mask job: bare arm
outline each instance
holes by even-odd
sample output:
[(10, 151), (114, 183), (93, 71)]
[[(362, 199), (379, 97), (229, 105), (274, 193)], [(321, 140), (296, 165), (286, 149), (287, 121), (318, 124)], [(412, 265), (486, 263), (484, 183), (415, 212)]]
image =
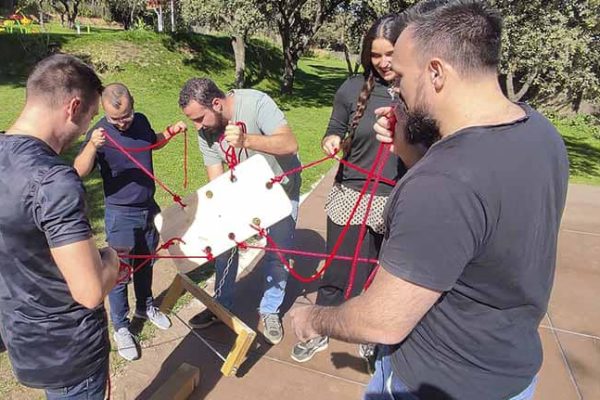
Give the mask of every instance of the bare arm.
[(271, 135), (253, 134), (242, 135), (238, 126), (230, 124), (226, 127), (225, 134), (225, 139), (233, 146), (237, 148), (245, 148), (273, 155), (289, 155), (297, 153), (298, 149), (298, 143), (289, 125), (285, 124), (278, 127)]
[(105, 297), (114, 286), (118, 275), (118, 258), (116, 253), (113, 249), (107, 248), (98, 251), (92, 238), (51, 249), (53, 258), (66, 281), (72, 296), (76, 301), (85, 307), (91, 309), (102, 303)]
[[(187, 130), (187, 127), (185, 123), (181, 121), (177, 122), (177, 123), (167, 127), (162, 133), (157, 134), (157, 143), (165, 140), (169, 140), (171, 137), (176, 135)], [(166, 146), (167, 142), (166, 142), (161, 145), (156, 147), (154, 150), (159, 150)]]
[(318, 335), (325, 335), (352, 342), (363, 343), (397, 344), (406, 338), (419, 321), (440, 297), (441, 293), (410, 283), (387, 272), (384, 268), (380, 268), (374, 281), (370, 288), (360, 296), (354, 298), (338, 307), (328, 307), (312, 306), (294, 309), (291, 313), (296, 334), (303, 341), (308, 340)]
[(224, 169), (223, 164), (219, 163), (220, 164), (216, 164), (208, 166), (206, 168), (207, 173), (209, 181), (211, 181), (215, 179), (224, 173)]
[(100, 128), (93, 131), (90, 139), (81, 152), (77, 156), (74, 161), (74, 167), (80, 177), (82, 178), (90, 174), (94, 168), (97, 150), (105, 144), (104, 130)]

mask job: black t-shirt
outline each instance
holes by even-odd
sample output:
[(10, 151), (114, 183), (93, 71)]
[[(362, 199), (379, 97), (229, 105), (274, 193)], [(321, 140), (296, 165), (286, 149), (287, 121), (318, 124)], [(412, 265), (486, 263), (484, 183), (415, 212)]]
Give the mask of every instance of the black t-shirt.
[[(359, 122), (353, 138), (350, 154), (345, 156), (346, 160), (368, 171), (372, 169), (380, 143), (376, 138), (373, 129), (376, 119), (374, 111), (378, 108), (390, 106), (392, 99), (388, 91), (389, 87), (384, 80), (377, 78), (362, 117)], [(332, 135), (337, 135), (344, 138), (349, 131), (353, 117), (356, 111), (358, 98), (365, 81), (364, 76), (354, 76), (345, 81), (336, 93), (332, 113), (325, 136)], [(340, 163), (336, 177), (336, 181), (359, 191), (363, 188), (367, 175)], [(407, 171), (399, 157), (391, 154), (381, 174), (385, 178), (397, 180)], [(391, 192), (393, 186), (380, 181), (376, 194), (386, 196)]]
[(394, 352), (392, 361), (395, 372), (409, 387), (426, 399), (447, 398), (464, 400), (505, 399), (518, 394), (527, 387), (542, 365), (542, 350), (537, 328), (546, 311), (554, 276), (558, 230), (565, 202), (568, 180), (568, 161), (564, 143), (556, 130), (546, 118), (526, 105), (522, 105), (527, 116), (513, 123), (496, 126), (466, 128), (434, 144), (422, 159), (403, 178), (389, 198), (386, 213), (387, 232), (381, 252), (380, 263), (387, 271), (405, 280), (443, 293), (441, 297)]
[[(155, 183), (153, 179), (148, 176), (135, 164), (107, 140), (105, 145), (97, 150), (96, 163), (100, 166), (106, 205), (146, 207), (152, 207), (154, 203)], [(82, 145), (82, 149), (87, 144), (93, 131), (97, 128), (104, 128), (107, 134), (123, 147), (141, 149), (156, 143), (157, 137), (147, 118), (142, 113), (135, 113), (131, 126), (124, 132), (119, 131), (116, 127), (108, 122), (105, 117), (98, 121), (94, 127), (89, 131)], [(130, 154), (149, 171), (153, 173), (152, 150), (136, 152)]]
[(103, 305), (91, 311), (75, 302), (64, 279), (52, 257), (49, 249), (89, 239), (93, 234), (86, 216), (83, 185), (74, 169), (63, 161), (45, 142), (29, 136), (0, 134), (0, 236), (0, 331), (17, 378), (25, 385), (38, 388), (57, 388), (76, 384), (95, 373), (107, 360), (110, 344), (108, 339), (106, 314)]

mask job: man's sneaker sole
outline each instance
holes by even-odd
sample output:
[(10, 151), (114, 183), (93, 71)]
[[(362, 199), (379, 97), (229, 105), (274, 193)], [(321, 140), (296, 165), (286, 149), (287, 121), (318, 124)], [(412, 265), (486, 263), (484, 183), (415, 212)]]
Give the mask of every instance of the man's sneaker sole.
[(276, 345), (280, 343), (283, 339), (283, 337), (281, 337), (277, 340), (272, 340), (265, 335), (264, 336), (264, 332), (263, 334), (264, 338), (268, 343), (272, 345)]
[(328, 347), (328, 342), (323, 346), (321, 346), (315, 350), (313, 352), (309, 357), (302, 359), (298, 359), (292, 352), (291, 357), (292, 359), (297, 362), (302, 363), (310, 361), (314, 356), (315, 354), (323, 351), (327, 349)]

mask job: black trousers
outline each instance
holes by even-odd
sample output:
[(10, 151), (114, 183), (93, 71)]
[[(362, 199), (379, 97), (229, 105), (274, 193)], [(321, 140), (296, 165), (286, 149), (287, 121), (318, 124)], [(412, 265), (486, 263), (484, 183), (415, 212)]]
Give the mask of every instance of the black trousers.
[[(334, 259), (329, 267), (321, 278), (320, 286), (318, 290), (316, 304), (323, 306), (335, 306), (339, 305), (345, 301), (344, 295), (349, 282), (350, 273), (352, 264), (352, 260), (340, 260)], [(377, 259), (379, 254), (383, 239), (383, 235), (376, 233), (368, 225), (359, 255), (362, 258)], [(361, 227), (357, 225), (351, 225), (342, 242), (336, 254), (346, 256), (352, 257), (359, 239)], [(357, 265), (356, 274), (351, 293), (351, 297), (355, 297), (361, 293), (368, 278), (375, 267), (375, 264), (360, 262)], [(336, 224), (329, 217), (327, 220), (327, 252), (331, 253), (344, 227)]]

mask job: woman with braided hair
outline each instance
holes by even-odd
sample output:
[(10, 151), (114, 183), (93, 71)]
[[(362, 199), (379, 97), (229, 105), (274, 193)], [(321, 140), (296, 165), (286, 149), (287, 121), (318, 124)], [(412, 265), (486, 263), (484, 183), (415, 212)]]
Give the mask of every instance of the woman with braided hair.
[[(390, 14), (379, 18), (368, 30), (363, 40), (361, 62), (364, 72), (345, 81), (336, 93), (331, 118), (322, 142), (323, 151), (327, 154), (333, 154), (341, 147), (344, 151), (344, 159), (368, 171), (376, 160), (379, 144), (373, 131), (376, 116), (374, 112), (377, 108), (389, 106), (391, 102), (391, 83), (397, 77), (391, 67), (391, 60), (395, 42), (401, 31), (402, 26), (397, 15)], [(340, 163), (333, 186), (326, 201), (327, 223), (327, 251), (331, 252), (347, 222), (367, 178), (365, 174), (349, 168)], [(376, 259), (382, 243), (384, 230), (383, 209), (393, 186), (380, 180), (367, 221), (367, 229), (358, 257)], [(318, 291), (316, 305), (337, 306), (343, 302), (350, 278), (351, 262), (340, 260), (334, 260), (323, 276)], [(338, 250), (337, 255), (353, 256), (370, 196), (365, 195)], [(305, 362), (311, 359), (315, 353), (327, 349), (329, 337), (318, 337), (307, 342), (299, 342), (293, 347), (291, 358), (298, 362)], [(358, 263), (350, 297), (360, 294), (375, 265), (367, 263)], [(391, 155), (380, 176), (396, 181), (407, 171), (400, 158)], [(374, 354), (373, 345), (359, 345), (359, 353), (366, 358)]]

